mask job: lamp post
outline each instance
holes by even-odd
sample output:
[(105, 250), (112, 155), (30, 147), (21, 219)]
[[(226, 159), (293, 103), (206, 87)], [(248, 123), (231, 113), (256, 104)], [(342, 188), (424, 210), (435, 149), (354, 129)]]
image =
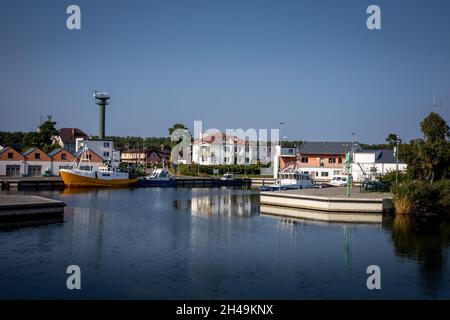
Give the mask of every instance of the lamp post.
[(396, 159), (396, 185), (398, 182), (399, 164), (399, 145), (401, 141), (401, 140), (397, 134), (396, 137), (396, 147), (395, 151)]
[(279, 136), (281, 137), (280, 150), (280, 154), (278, 156), (278, 169), (277, 167), (278, 173), (279, 190), (281, 193), (281, 177), (280, 173), (281, 165), (282, 147), (283, 142), (282, 141), (281, 130), (281, 126), (287, 124), (284, 122), (279, 122)]

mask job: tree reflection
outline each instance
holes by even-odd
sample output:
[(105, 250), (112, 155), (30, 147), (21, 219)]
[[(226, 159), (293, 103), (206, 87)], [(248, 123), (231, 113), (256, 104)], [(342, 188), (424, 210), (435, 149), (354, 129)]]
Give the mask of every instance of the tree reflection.
[(425, 289), (429, 293), (435, 292), (440, 286), (442, 282), (442, 272), (444, 268), (446, 251), (450, 243), (450, 222), (441, 220), (398, 216), (385, 225), (390, 229), (395, 252), (397, 256), (404, 257), (418, 261), (421, 275), (421, 280)]

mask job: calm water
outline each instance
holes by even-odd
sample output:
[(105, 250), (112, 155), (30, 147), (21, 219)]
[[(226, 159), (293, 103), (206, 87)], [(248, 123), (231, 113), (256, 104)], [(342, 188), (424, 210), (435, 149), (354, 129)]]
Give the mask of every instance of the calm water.
[[(0, 226), (0, 298), (62, 298), (213, 299), (252, 299), (365, 298), (450, 298), (450, 269), (449, 260), (450, 224), (418, 223), (403, 219), (373, 225), (321, 223), (303, 220), (291, 221), (259, 214), (258, 193), (252, 190), (222, 189), (150, 189), (104, 190), (74, 193), (48, 192), (32, 192), (45, 196), (64, 200), (67, 205), (64, 220), (30, 225)], [(66, 290), (66, 267), (72, 264), (80, 265), (82, 274), (82, 290)], [(366, 267), (374, 263), (381, 267), (381, 290), (369, 291), (366, 286)]]

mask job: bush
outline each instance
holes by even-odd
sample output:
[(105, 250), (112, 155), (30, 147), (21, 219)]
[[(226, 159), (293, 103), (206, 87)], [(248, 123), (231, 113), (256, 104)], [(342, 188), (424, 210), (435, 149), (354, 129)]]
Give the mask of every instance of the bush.
[[(380, 182), (384, 182), (389, 184), (389, 186), (392, 186), (396, 181), (396, 172), (394, 171), (390, 172), (388, 172), (388, 173), (379, 177), (378, 179)], [(407, 180), (407, 174), (404, 172), (398, 172), (398, 182), (402, 182)]]
[(187, 164), (178, 164), (178, 171), (180, 175), (196, 176), (198, 175), (205, 176), (214, 174), (214, 169), (217, 169), (220, 175), (229, 172), (235, 174), (247, 174), (258, 175), (260, 174), (262, 165), (209, 165)]
[(441, 214), (447, 214), (450, 208), (450, 180), (442, 180), (431, 184), (428, 182), (420, 180), (410, 180), (401, 182), (392, 186), (393, 198), (396, 214), (405, 215)]

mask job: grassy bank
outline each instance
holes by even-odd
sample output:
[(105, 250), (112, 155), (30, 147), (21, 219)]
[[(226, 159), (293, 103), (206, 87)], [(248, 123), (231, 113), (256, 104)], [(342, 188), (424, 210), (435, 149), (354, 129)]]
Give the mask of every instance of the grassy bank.
[(421, 180), (406, 180), (392, 185), (393, 200), (396, 214), (403, 215), (450, 215), (450, 179), (444, 179), (433, 183)]

